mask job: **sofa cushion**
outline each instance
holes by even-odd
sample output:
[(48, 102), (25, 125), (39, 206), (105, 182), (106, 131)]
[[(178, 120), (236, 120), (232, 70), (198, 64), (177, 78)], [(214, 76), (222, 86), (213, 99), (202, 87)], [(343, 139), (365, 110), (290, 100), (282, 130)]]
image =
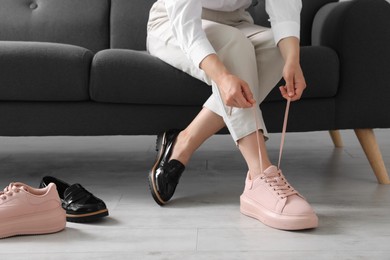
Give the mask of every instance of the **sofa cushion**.
[(120, 103), (145, 104), (174, 105), (202, 105), (211, 94), (211, 88), (202, 82), (152, 56), (145, 51), (140, 51), (114, 49), (98, 52), (94, 57), (92, 66), (90, 95), (92, 100), (101, 102)]
[[(91, 76), (91, 87), (90, 91), (91, 99), (99, 102), (120, 103), (145, 104), (184, 105), (202, 105), (207, 98), (211, 93), (211, 89), (204, 83), (174, 68), (144, 51), (138, 51), (113, 49), (99, 52), (95, 55), (93, 62)], [(338, 88), (339, 66), (337, 54), (329, 48), (316, 46), (318, 47), (301, 47), (301, 62), (308, 86), (303, 94), (303, 98), (309, 99), (314, 98), (326, 98), (335, 96)], [(266, 101), (278, 101), (283, 100), (278, 89), (276, 88), (267, 96)]]
[(72, 101), (89, 100), (88, 88), (90, 71), (90, 66), (93, 56), (92, 52), (86, 49), (79, 47), (70, 45), (50, 43), (24, 42), (16, 42), (0, 41), (0, 100), (5, 101)]
[[(302, 99), (323, 98), (328, 98), (333, 97), (337, 94), (339, 82), (339, 61), (338, 56), (335, 51), (326, 47), (312, 46), (301, 47), (300, 53), (301, 55), (301, 65), (305, 78), (307, 86), (302, 96)], [(274, 88), (267, 97), (265, 101), (279, 101), (283, 99), (278, 88)], [(283, 80), (277, 85), (279, 86), (284, 84)]]
[(52, 42), (76, 45), (92, 50), (94, 52), (104, 49), (109, 48), (109, 20), (110, 0), (16, 0), (0, 0), (0, 41), (25, 41)]

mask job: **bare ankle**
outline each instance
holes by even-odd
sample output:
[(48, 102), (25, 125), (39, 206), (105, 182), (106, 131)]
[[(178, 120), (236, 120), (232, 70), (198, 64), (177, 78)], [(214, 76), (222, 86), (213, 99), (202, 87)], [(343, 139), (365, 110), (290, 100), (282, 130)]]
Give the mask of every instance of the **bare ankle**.
[(189, 143), (190, 142), (188, 136), (185, 132), (186, 131), (181, 131), (176, 140), (174, 144), (173, 150), (170, 159), (175, 159), (179, 161), (185, 165), (187, 165), (188, 162), (192, 154), (193, 153), (188, 151)]
[(265, 170), (272, 165), (270, 162), (263, 162), (262, 169), (259, 167), (253, 167), (249, 169), (249, 173), (252, 180), (253, 179), (255, 178), (261, 174), (263, 174), (264, 169)]

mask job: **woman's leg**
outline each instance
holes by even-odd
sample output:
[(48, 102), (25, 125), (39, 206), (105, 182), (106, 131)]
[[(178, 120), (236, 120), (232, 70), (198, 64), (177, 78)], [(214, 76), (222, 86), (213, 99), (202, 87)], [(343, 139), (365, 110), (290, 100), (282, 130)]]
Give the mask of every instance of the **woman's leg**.
[[(186, 165), (195, 151), (210, 137), (223, 128), (225, 124), (222, 117), (206, 108), (203, 108), (200, 112), (187, 128), (180, 132), (177, 138), (170, 159), (176, 159)], [(268, 168), (271, 164), (267, 152), (264, 137), (261, 132), (255, 132), (243, 138), (238, 141), (238, 146), (248, 166), (248, 168), (252, 178), (261, 173), (261, 168), (264, 169)], [(259, 164), (258, 145), (257, 140), (259, 140), (261, 153), (262, 165)]]
[[(237, 28), (230, 27), (222, 29), (211, 22), (204, 27), (205, 31), (216, 50), (218, 55), (227, 68), (233, 73), (248, 83), (257, 102), (253, 108), (245, 109), (233, 108), (230, 114), (230, 108), (225, 106), (219, 94), (218, 87), (213, 83), (212, 85), (214, 98), (210, 98), (205, 104), (206, 107), (223, 117), (224, 121), (237, 144), (248, 166), (249, 172), (252, 178), (262, 173), (262, 169), (268, 168), (271, 164), (266, 150), (264, 133), (267, 133), (258, 104), (263, 100), (262, 92), (259, 88), (259, 83), (257, 62), (255, 50), (254, 46), (244, 33)], [(272, 72), (264, 77), (279, 77), (280, 72)], [(259, 140), (262, 162), (260, 165), (259, 156), (258, 140)], [(277, 80), (272, 87), (268, 87), (268, 93), (277, 82)], [(228, 37), (232, 37), (229, 41)], [(222, 45), (221, 41), (225, 42)]]
[[(256, 59), (258, 82), (258, 90), (257, 102), (261, 103), (282, 77), (282, 71), (284, 63), (278, 47), (274, 43), (272, 31), (268, 28), (263, 27), (249, 23), (241, 23), (236, 28), (240, 30), (251, 42), (254, 47)], [(267, 168), (272, 165), (269, 159), (266, 148), (265, 137), (260, 130), (257, 137), (255, 132), (244, 137), (238, 141), (238, 146), (246, 161), (247, 162), (251, 178), (253, 178)], [(257, 139), (259, 139), (262, 163), (262, 167), (260, 167), (258, 152), (258, 146)]]
[[(237, 141), (238, 145), (248, 164), (249, 170), (245, 184), (245, 188), (240, 198), (240, 211), (245, 215), (256, 218), (265, 224), (275, 228), (289, 230), (297, 230), (318, 227), (318, 219), (312, 208), (307, 202), (288, 182), (280, 169), (270, 163), (268, 157), (264, 158), (266, 154), (264, 140), (259, 134), (259, 140), (263, 163), (261, 167), (259, 162), (257, 140), (256, 133), (245, 136)], [(275, 45), (271, 31), (262, 27), (247, 23), (243, 23), (238, 26), (251, 42), (255, 51), (258, 74), (258, 83), (259, 91), (256, 99), (260, 104), (281, 78), (284, 63), (279, 50)]]
[[(260, 173), (260, 166), (258, 158), (257, 139), (255, 134), (257, 129), (252, 109), (244, 109), (234, 108), (230, 115), (229, 108), (225, 106), (219, 96), (218, 87), (211, 81), (213, 94), (205, 104), (205, 108), (200, 113), (186, 129), (180, 133), (175, 142), (170, 159), (175, 159), (186, 165), (194, 151), (208, 138), (220, 130), (226, 124), (235, 141), (241, 139), (239, 143), (239, 147), (248, 165), (250, 172), (254, 176)], [(205, 31), (218, 54), (229, 69), (243, 79), (250, 85), (255, 97), (260, 97), (259, 89), (257, 62), (254, 48), (250, 40), (247, 39), (246, 35), (236, 28), (208, 20), (203, 20), (203, 26)], [(170, 64), (206, 82), (211, 83), (205, 74), (187, 60), (174, 38), (169, 36), (166, 28), (162, 25), (158, 30), (151, 32), (148, 36), (148, 48), (151, 53)], [(266, 131), (260, 110), (256, 107), (259, 118), (261, 132), (259, 132), (263, 162), (264, 167), (270, 164), (265, 146), (263, 133), (266, 134)]]
[[(225, 125), (224, 121), (220, 115), (220, 108), (217, 106), (215, 110), (204, 107), (199, 114), (190, 124), (186, 129), (180, 132), (176, 130), (170, 130), (158, 135), (157, 148), (159, 152), (157, 156), (156, 161), (149, 173), (149, 183), (153, 197), (158, 204), (163, 205), (169, 201), (173, 195), (182, 173), (192, 154), (206, 139), (220, 130)], [(151, 11), (148, 26), (147, 48), (150, 54), (157, 57), (171, 65), (211, 85), (211, 82), (205, 73), (191, 62), (181, 49), (171, 30), (169, 21), (163, 3), (156, 2)], [(213, 23), (214, 25), (228, 28), (228, 26), (222, 25), (205, 20), (205, 24)], [(208, 100), (215, 100), (213, 94)], [(185, 91), (185, 85), (182, 90)]]
[(185, 165), (187, 164), (191, 156), (199, 146), (203, 143), (210, 137), (216, 133), (224, 127), (226, 127), (222, 117), (207, 108), (203, 108), (200, 112), (190, 124), (182, 131), (181, 131), (176, 140), (170, 159), (175, 159), (179, 161)]
[[(260, 174), (272, 164), (269, 159), (267, 151), (263, 134), (259, 131), (260, 132), (255, 132), (248, 135), (238, 140), (238, 147), (246, 162), (248, 166), (248, 171), (250, 175), (251, 179), (253, 179)], [(261, 153), (261, 159), (262, 165), (260, 165), (259, 151), (258, 140), (259, 140), (260, 149)]]

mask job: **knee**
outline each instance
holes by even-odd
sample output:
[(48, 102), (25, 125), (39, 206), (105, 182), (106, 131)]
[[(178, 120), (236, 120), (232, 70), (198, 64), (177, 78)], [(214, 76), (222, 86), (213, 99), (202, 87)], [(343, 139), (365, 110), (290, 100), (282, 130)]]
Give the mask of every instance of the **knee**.
[(229, 38), (226, 44), (229, 48), (230, 53), (231, 52), (237, 52), (241, 54), (241, 55), (245, 55), (245, 52), (249, 52), (251, 54), (253, 53), (254, 47), (250, 40), (239, 30), (237, 28), (233, 33), (229, 35)]
[(237, 29), (230, 36), (228, 43), (227, 43), (233, 51), (237, 50), (238, 51), (241, 53), (243, 52), (247, 52), (252, 53), (254, 49), (254, 47), (252, 43), (241, 31)]
[(238, 52), (242, 55), (244, 55), (243, 51), (244, 52), (248, 50), (253, 53), (254, 47), (250, 40), (238, 29), (230, 26), (226, 26), (221, 30), (212, 30), (213, 28), (209, 28), (210, 30), (205, 32), (207, 35), (210, 42), (217, 53), (234, 53)]
[(261, 49), (277, 47), (275, 42), (273, 33), (271, 29), (270, 29), (266, 31), (265, 31), (253, 38), (253, 44), (256, 48), (257, 49)]
[(225, 41), (223, 47), (216, 50), (217, 53), (223, 62), (235, 62), (239, 58), (248, 62), (253, 62), (255, 57), (255, 50), (253, 45), (249, 39), (243, 34), (239, 30), (235, 30), (230, 34), (226, 36)]

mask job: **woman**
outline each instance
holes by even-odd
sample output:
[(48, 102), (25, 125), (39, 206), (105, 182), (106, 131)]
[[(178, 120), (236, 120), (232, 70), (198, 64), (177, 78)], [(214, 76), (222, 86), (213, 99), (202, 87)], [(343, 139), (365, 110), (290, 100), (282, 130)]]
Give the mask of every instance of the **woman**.
[(212, 86), (212, 94), (196, 117), (183, 131), (171, 130), (159, 135), (157, 145), (159, 152), (157, 159), (149, 175), (149, 183), (153, 197), (158, 204), (163, 205), (169, 201), (173, 195), (180, 177), (193, 152), (208, 138), (226, 126), (229, 130), (248, 166), (248, 171), (244, 191), (240, 198), (240, 210), (243, 214), (253, 217), (274, 228), (290, 230), (297, 230), (317, 227), (318, 219), (312, 208), (301, 195), (288, 184), (280, 169), (272, 164), (268, 157), (265, 144), (267, 133), (259, 106), (281, 77), (285, 79), (286, 85), (280, 87), (281, 95), (291, 101), (299, 100), (306, 86), (299, 59), (299, 43), (301, 0), (266, 0), (266, 10), (270, 17), (272, 30), (254, 24), (251, 15), (245, 10), (252, 4), (252, 0), (158, 0), (151, 9), (148, 26), (147, 48), (150, 53), (171, 65)]

